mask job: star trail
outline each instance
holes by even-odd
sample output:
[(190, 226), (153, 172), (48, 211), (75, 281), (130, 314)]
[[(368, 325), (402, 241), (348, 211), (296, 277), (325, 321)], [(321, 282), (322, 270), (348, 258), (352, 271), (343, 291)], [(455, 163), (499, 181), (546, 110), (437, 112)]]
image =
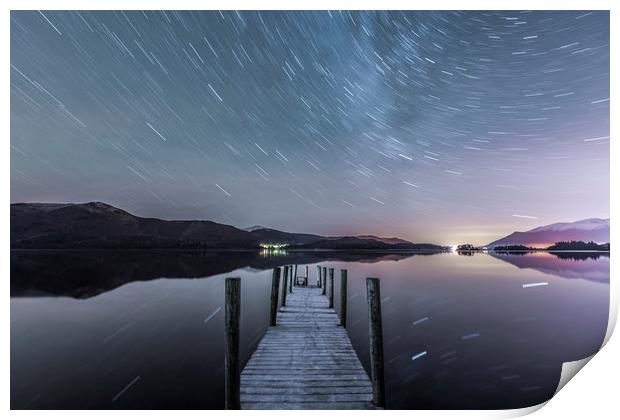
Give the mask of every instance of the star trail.
[(401, 237), (420, 242), (451, 243), (466, 242), (483, 243), (505, 233), (548, 223), (609, 216), (609, 13), (580, 11), (404, 12), (64, 11), (11, 11), (11, 202), (71, 202), (104, 201), (138, 215), (171, 219), (207, 219), (240, 227), (259, 225), (292, 231), (335, 235), (361, 233)]

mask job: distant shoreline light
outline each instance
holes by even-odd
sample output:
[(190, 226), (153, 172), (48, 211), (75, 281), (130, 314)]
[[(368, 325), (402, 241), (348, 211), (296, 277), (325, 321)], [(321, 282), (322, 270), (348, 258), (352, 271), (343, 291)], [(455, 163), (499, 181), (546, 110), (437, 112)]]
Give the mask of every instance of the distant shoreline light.
[(288, 247), (289, 244), (287, 243), (259, 243), (259, 246), (264, 249), (279, 249), (283, 248)]

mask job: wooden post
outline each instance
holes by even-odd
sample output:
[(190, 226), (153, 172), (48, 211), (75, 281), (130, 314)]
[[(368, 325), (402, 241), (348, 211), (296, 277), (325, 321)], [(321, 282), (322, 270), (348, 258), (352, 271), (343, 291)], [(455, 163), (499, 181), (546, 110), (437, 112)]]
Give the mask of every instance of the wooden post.
[(321, 277), (322, 269), (320, 265), (317, 265), (317, 286), (320, 287), (322, 286)]
[(283, 287), (281, 299), (281, 306), (286, 306), (286, 301), (288, 285), (289, 275), (289, 268), (290, 268), (288, 265), (284, 266), (283, 279)]
[(305, 267), (305, 286), (308, 286), (308, 282), (309, 270), (307, 264)]
[(380, 283), (379, 278), (367, 278), (367, 295), (369, 314), (369, 328), (370, 348), (371, 370), (371, 380), (373, 387), (373, 403), (379, 407), (384, 407), (385, 403), (384, 359), (383, 346), (382, 321), (381, 308)]
[(327, 275), (327, 269), (326, 267), (322, 267), (322, 295), (326, 295), (326, 291)]
[(297, 281), (297, 264), (295, 264), (294, 267), (294, 271), (293, 278), (289, 285), (289, 292), (292, 293), (293, 293), (293, 286)]
[(329, 268), (329, 308), (333, 308), (334, 306), (334, 268)]
[(276, 320), (278, 301), (279, 284), (281, 268), (276, 266), (273, 270), (272, 281), (271, 293), (270, 320), (270, 326), (276, 326)]
[(348, 274), (346, 269), (341, 269), (340, 296), (340, 314), (341, 324), (346, 330), (347, 312), (347, 278)]
[(225, 409), (230, 410), (236, 410), (240, 409), (240, 365), (239, 352), (240, 330), (240, 278), (226, 278), (225, 281), (225, 370)]

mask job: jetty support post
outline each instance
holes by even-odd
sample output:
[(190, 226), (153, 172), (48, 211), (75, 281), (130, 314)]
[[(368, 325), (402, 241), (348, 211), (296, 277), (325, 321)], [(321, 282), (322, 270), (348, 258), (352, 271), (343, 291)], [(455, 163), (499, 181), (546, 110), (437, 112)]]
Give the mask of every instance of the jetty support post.
[(334, 306), (334, 268), (329, 268), (329, 294), (328, 298), (329, 302), (329, 308), (333, 308)]
[(286, 306), (286, 301), (288, 285), (289, 275), (290, 266), (286, 265), (284, 266), (283, 279), (282, 277), (283, 283), (283, 288), (281, 298), (281, 306)]
[(348, 273), (346, 269), (341, 269), (340, 294), (340, 321), (342, 327), (346, 329), (347, 313), (347, 287)]
[(305, 267), (305, 284), (303, 285), (308, 286), (308, 283), (309, 269), (307, 264)]
[(327, 269), (326, 267), (322, 267), (322, 295), (326, 295), (327, 273)]
[(278, 297), (280, 276), (281, 268), (276, 266), (273, 270), (272, 279), (271, 293), (270, 306), (270, 325), (275, 327), (276, 323), (276, 319), (278, 302)]
[(296, 284), (297, 280), (297, 264), (295, 264), (294, 267), (294, 272), (292, 280), (289, 285), (289, 293), (293, 293), (293, 287), (295, 282)]
[(240, 364), (239, 353), (240, 331), (240, 284), (241, 278), (225, 278), (225, 409), (230, 410), (236, 410), (240, 409)]
[(367, 295), (369, 314), (369, 328), (370, 348), (371, 370), (371, 380), (373, 387), (373, 402), (376, 407), (385, 407), (385, 388), (384, 365), (384, 356), (382, 324), (380, 286), (380, 282), (379, 278), (366, 278), (367, 290)]
[(317, 265), (317, 286), (320, 287), (322, 286), (321, 277), (322, 269), (320, 265)]

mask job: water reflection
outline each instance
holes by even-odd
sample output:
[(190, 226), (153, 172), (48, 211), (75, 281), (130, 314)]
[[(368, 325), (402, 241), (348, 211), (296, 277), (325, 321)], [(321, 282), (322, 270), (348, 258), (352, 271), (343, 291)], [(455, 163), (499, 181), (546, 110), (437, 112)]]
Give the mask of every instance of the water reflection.
[(410, 254), (394, 254), (363, 252), (354, 253), (314, 252), (289, 252), (278, 250), (278, 252), (232, 251), (172, 251), (153, 250), (143, 251), (11, 251), (11, 296), (69, 296), (79, 298), (91, 297), (133, 281), (145, 281), (163, 278), (203, 278), (243, 268), (262, 270), (285, 264), (315, 264), (322, 261), (358, 261), (363, 262), (396, 261), (413, 256)]
[[(316, 264), (349, 269), (348, 332), (364, 366), (368, 369), (368, 328), (365, 277), (381, 277), (388, 409), (441, 408), (515, 408), (541, 403), (552, 395), (558, 383), (562, 363), (589, 356), (599, 349), (606, 331), (609, 301), (609, 257), (570, 258), (544, 253), (520, 255), (478, 253), (465, 258), (456, 254), (421, 255), (357, 254), (310, 252), (265, 256), (257, 253), (187, 252), (15, 252), (11, 253), (11, 407), (16, 408), (223, 408), (223, 279), (228, 276), (242, 277), (242, 362), (246, 362), (267, 328), (271, 267), (284, 264), (309, 265), (310, 281), (314, 280)], [(339, 311), (339, 278), (336, 274), (335, 303)]]
[(533, 269), (544, 273), (551, 274), (565, 278), (584, 279), (597, 282), (609, 282), (609, 252), (555, 252), (551, 253), (543, 252), (526, 252), (524, 253), (491, 253), (494, 257), (511, 264), (521, 269)]
[(260, 250), (259, 254), (264, 257), (275, 256), (283, 256), (288, 255), (288, 254), (287, 250), (283, 249), (275, 248), (264, 248)]
[[(455, 254), (446, 254), (425, 258), (412, 258), (394, 264), (380, 263), (371, 265), (345, 264), (350, 270), (349, 278), (362, 279), (368, 275), (382, 278), (383, 315), (386, 358), (388, 408), (515, 408), (537, 404), (551, 398), (558, 382), (562, 363), (586, 357), (599, 349), (606, 330), (609, 302), (609, 284), (584, 281), (566, 281), (559, 274), (565, 274), (564, 265), (573, 261), (541, 254), (536, 258), (549, 262), (550, 271), (524, 270), (481, 252), (465, 257)], [(365, 286), (363, 281), (350, 282), (351, 293), (349, 334), (365, 366), (369, 364)], [(609, 274), (606, 259), (590, 260), (603, 266), (589, 266), (590, 270)], [(541, 287), (523, 287), (524, 284), (547, 283)], [(587, 269), (582, 269), (583, 279), (588, 279)]]

